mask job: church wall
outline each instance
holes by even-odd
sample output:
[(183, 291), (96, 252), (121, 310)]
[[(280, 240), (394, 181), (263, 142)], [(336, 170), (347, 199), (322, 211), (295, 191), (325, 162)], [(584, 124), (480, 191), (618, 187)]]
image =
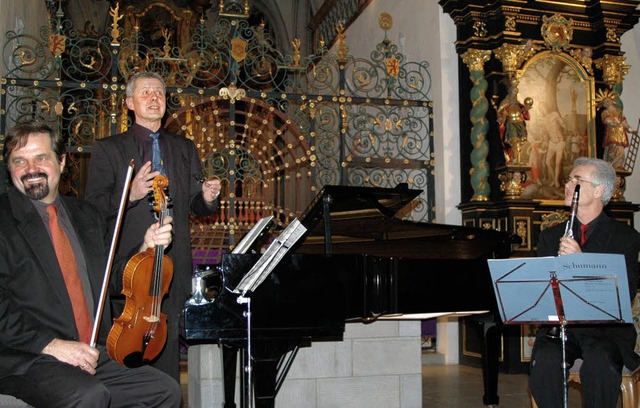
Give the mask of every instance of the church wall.
[(349, 27), (346, 40), (351, 54), (358, 57), (367, 56), (384, 37), (384, 32), (378, 27), (378, 16), (384, 12), (389, 13), (393, 19), (393, 26), (387, 33), (387, 38), (396, 45), (405, 56), (407, 61), (428, 61), (432, 76), (432, 88), (429, 96), (434, 102), (434, 123), (436, 163), (436, 223), (461, 224), (461, 216), (456, 207), (460, 202), (459, 129), (457, 120), (450, 120), (458, 117), (457, 56), (454, 46), (456, 28), (450, 17), (443, 14), (441, 7), (435, 2), (426, 2), (419, 0), (400, 0), (392, 2), (381, 0), (373, 0), (353, 24)]
[[(624, 105), (624, 112), (630, 125), (635, 129), (638, 125), (640, 117), (640, 26), (636, 25), (633, 30), (630, 30), (621, 37), (621, 50), (625, 52), (626, 64), (630, 66), (629, 73), (625, 76), (623, 89), (621, 99)], [(625, 194), (626, 200), (635, 203), (640, 203), (640, 163), (636, 163), (635, 169), (631, 176), (627, 177), (627, 188)], [(640, 216), (636, 215), (634, 219), (636, 229), (640, 231)], [(640, 161), (640, 156), (637, 160)]]
[[(374, 0), (349, 28), (346, 39), (350, 53), (357, 57), (367, 55), (384, 37), (384, 32), (378, 27), (378, 16), (385, 11), (393, 17), (393, 26), (387, 33), (387, 38), (398, 46), (399, 50), (404, 53), (407, 61), (428, 61), (431, 75), (432, 88), (429, 96), (434, 102), (434, 147), (436, 160), (435, 171), (436, 195), (436, 223), (461, 225), (461, 213), (456, 207), (461, 201), (460, 180), (460, 160), (459, 156), (460, 140), (458, 119), (459, 115), (458, 86), (458, 58), (454, 45), (456, 34), (456, 28), (450, 17), (444, 14), (440, 6), (435, 2), (426, 2), (419, 0), (400, 0), (392, 2), (381, 0)], [(438, 322), (438, 352), (444, 355), (445, 364), (455, 364), (459, 363), (458, 326), (457, 319), (441, 318)]]

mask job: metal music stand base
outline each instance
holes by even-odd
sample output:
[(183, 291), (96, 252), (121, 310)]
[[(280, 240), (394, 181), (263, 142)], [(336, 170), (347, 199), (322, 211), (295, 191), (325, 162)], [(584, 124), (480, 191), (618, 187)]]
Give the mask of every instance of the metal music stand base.
[(567, 341), (566, 332), (566, 324), (564, 323), (560, 325), (560, 336), (562, 344), (562, 364), (561, 364), (563, 376), (563, 407), (568, 408), (568, 382), (567, 373), (566, 350), (566, 339)]
[(241, 404), (242, 408), (253, 408), (254, 406), (252, 367), (251, 336), (251, 298), (245, 294), (243, 294), (237, 298), (238, 304), (247, 304), (247, 310), (244, 314), (246, 318), (247, 326), (247, 338), (246, 359), (245, 363), (243, 377), (245, 379), (241, 396)]

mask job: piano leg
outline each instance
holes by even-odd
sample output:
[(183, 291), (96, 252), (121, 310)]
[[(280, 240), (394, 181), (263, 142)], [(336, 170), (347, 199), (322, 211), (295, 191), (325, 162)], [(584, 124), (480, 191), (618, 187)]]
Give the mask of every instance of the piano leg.
[(482, 367), (484, 386), (483, 404), (487, 405), (499, 405), (498, 388), (499, 360), (500, 354), (500, 340), (501, 328), (494, 322), (485, 321), (484, 326), (484, 334), (485, 348), (482, 359)]
[[(274, 408), (276, 396), (278, 389), (278, 382), (283, 380), (288, 370), (289, 364), (282, 364), (285, 359), (285, 355), (296, 348), (301, 343), (299, 339), (288, 342), (284, 339), (279, 339), (275, 341), (263, 341), (252, 343), (252, 380), (255, 408)], [(247, 361), (246, 348), (225, 344), (221, 348), (223, 365), (224, 401), (223, 408), (236, 408), (235, 399), (235, 385), (236, 375), (238, 372), (241, 386), (240, 408), (249, 408), (250, 389), (248, 376), (245, 371)], [(237, 358), (240, 351), (240, 367), (237, 366), (238, 359)]]
[[(297, 350), (298, 345), (302, 342), (300, 339), (279, 339), (270, 341), (266, 340), (254, 343), (252, 351), (253, 355), (253, 380), (255, 403), (256, 408), (274, 408), (276, 396), (278, 392), (280, 383), (286, 375), (290, 366), (290, 361), (287, 362), (286, 355), (293, 350)], [(296, 355), (294, 351), (292, 358)]]
[(221, 350), (223, 366), (224, 398), (223, 408), (236, 408), (235, 399), (235, 386), (237, 362), (238, 348), (236, 347), (226, 345), (222, 345)]

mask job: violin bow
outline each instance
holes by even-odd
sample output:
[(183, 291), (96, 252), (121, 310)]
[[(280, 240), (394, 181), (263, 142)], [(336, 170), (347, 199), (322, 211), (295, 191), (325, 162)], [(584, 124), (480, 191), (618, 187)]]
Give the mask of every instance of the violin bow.
[(93, 327), (90, 345), (95, 348), (98, 335), (98, 332), (103, 313), (104, 305), (108, 288), (115, 250), (124, 211), (129, 194), (129, 186), (132, 178), (134, 166), (134, 160), (132, 159), (129, 164), (128, 167), (118, 212), (114, 229), (108, 258), (103, 280), (102, 288)]

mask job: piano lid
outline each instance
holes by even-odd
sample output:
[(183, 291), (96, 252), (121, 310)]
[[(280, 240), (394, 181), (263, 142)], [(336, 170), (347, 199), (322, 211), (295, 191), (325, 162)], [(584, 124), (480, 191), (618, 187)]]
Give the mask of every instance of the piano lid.
[(311, 229), (326, 216), (325, 211), (329, 207), (331, 220), (347, 218), (358, 218), (377, 217), (381, 215), (388, 217), (393, 217), (403, 208), (421, 194), (422, 190), (409, 189), (406, 183), (402, 183), (394, 188), (360, 187), (333, 185), (325, 185), (309, 205), (300, 218), (307, 228)]
[(308, 230), (302, 243), (295, 251), (301, 253), (332, 254), (343, 254), (354, 253), (384, 256), (419, 258), (450, 258), (473, 259), (498, 256), (498, 252), (511, 252), (510, 244), (515, 241), (509, 234), (500, 231), (455, 225), (417, 222), (402, 220), (403, 213), (411, 209), (410, 203), (423, 191), (409, 189), (405, 183), (393, 188), (381, 188), (326, 185), (317, 195), (301, 216), (301, 222)]

